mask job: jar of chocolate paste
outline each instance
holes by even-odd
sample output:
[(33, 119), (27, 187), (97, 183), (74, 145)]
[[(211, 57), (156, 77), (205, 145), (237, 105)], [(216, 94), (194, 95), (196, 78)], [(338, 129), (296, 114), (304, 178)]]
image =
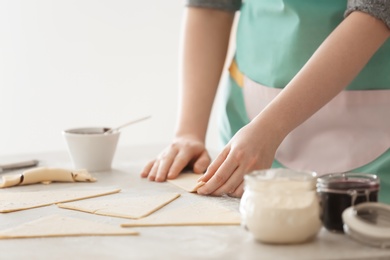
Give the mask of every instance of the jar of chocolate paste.
[(378, 202), (378, 193), (380, 186), (379, 178), (375, 175), (362, 173), (338, 173), (336, 174), (331, 174), (323, 175), (317, 179), (317, 192), (320, 198), (321, 212), (321, 218), (323, 225), (327, 230), (337, 232), (343, 232), (343, 225), (342, 214), (345, 209), (363, 202)]

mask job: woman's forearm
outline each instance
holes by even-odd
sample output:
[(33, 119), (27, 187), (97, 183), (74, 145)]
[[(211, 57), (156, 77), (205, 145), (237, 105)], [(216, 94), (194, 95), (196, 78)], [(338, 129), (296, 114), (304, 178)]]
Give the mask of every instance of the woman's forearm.
[(256, 117), (254, 123), (262, 125), (266, 124), (272, 127), (272, 131), (277, 133), (281, 140), (290, 132), (311, 116), (339, 93), (354, 79), (384, 42), (390, 37), (390, 31), (383, 22), (374, 18), (367, 14), (360, 12), (354, 12), (347, 17), (332, 33), (323, 43), (300, 71), (289, 83), (281, 93), (271, 102), (267, 108)]
[(234, 18), (234, 13), (218, 10), (202, 8), (194, 8), (192, 7), (185, 10), (183, 34), (181, 45), (180, 76), (180, 96), (178, 122), (176, 129), (176, 136), (190, 135), (194, 136), (200, 140), (204, 141), (206, 135), (209, 118), (227, 53), (230, 33)]

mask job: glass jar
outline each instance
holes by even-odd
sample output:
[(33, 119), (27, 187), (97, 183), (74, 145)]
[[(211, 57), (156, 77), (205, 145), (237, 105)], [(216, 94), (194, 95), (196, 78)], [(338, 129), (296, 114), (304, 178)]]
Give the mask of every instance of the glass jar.
[(243, 195), (240, 204), (240, 211), (242, 218), (242, 225), (251, 232), (256, 240), (266, 243), (282, 244), (301, 243), (307, 241), (316, 236), (321, 227), (320, 212), (318, 197), (315, 190), (316, 182), (316, 174), (313, 172), (303, 172), (280, 168), (255, 171), (245, 176), (245, 186)]
[(380, 185), (378, 176), (372, 174), (358, 173), (337, 173), (335, 174), (328, 174), (321, 176), (317, 179), (317, 191), (320, 197), (321, 213), (321, 219), (325, 228), (330, 231), (339, 232), (344, 232), (343, 227), (342, 213), (347, 208), (363, 202), (378, 202), (378, 193)]

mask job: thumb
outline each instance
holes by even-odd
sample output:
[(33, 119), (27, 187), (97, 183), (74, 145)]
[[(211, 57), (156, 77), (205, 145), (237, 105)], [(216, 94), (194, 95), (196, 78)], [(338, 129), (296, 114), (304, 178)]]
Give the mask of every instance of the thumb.
[(193, 166), (193, 171), (196, 173), (202, 173), (206, 172), (207, 169), (211, 162), (211, 159), (207, 151), (204, 151), (196, 160)]

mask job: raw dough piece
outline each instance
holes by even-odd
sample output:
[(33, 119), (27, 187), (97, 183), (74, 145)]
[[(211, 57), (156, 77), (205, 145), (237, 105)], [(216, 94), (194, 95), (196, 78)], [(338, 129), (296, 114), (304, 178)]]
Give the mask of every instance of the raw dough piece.
[(73, 218), (57, 215), (51, 215), (26, 223), (16, 227), (0, 231), (0, 239), (21, 238), (53, 237), (76, 236), (102, 236), (133, 235), (137, 235), (138, 233), (134, 231), (125, 229), (119, 227), (81, 219)]
[(36, 168), (27, 170), (20, 174), (6, 175), (2, 176), (2, 183), (0, 183), (0, 188), (10, 187), (14, 186), (31, 184), (36, 183), (43, 183), (48, 184), (52, 182), (93, 182), (97, 180), (92, 177), (88, 171), (83, 169), (79, 170), (70, 170), (58, 168), (38, 167), (40, 168)]
[(63, 204), (63, 203), (57, 204), (61, 208), (76, 210), (100, 215), (134, 219), (138, 219), (149, 215), (163, 207), (179, 197), (181, 194), (173, 193), (175, 194), (167, 193), (169, 194), (164, 194), (152, 196), (134, 197), (116, 198), (102, 200), (100, 199), (86, 200), (68, 203)]
[(205, 184), (205, 182), (199, 182), (198, 179), (203, 176), (202, 174), (190, 173), (181, 173), (176, 179), (168, 180), (167, 181), (189, 192), (196, 192), (198, 188), (199, 188)]
[(204, 199), (193, 202), (187, 203), (183, 205), (172, 207), (175, 205), (172, 204), (156, 213), (145, 218), (126, 223), (121, 225), (122, 227), (163, 226), (188, 226), (211, 225), (240, 225), (240, 216), (239, 212), (219, 205)]
[(103, 190), (85, 190), (81, 191), (73, 190), (60, 190), (46, 191), (24, 192), (0, 192), (0, 213), (5, 213), (46, 206), (62, 202), (67, 202), (101, 196), (107, 195), (120, 192), (120, 189), (107, 189)]

